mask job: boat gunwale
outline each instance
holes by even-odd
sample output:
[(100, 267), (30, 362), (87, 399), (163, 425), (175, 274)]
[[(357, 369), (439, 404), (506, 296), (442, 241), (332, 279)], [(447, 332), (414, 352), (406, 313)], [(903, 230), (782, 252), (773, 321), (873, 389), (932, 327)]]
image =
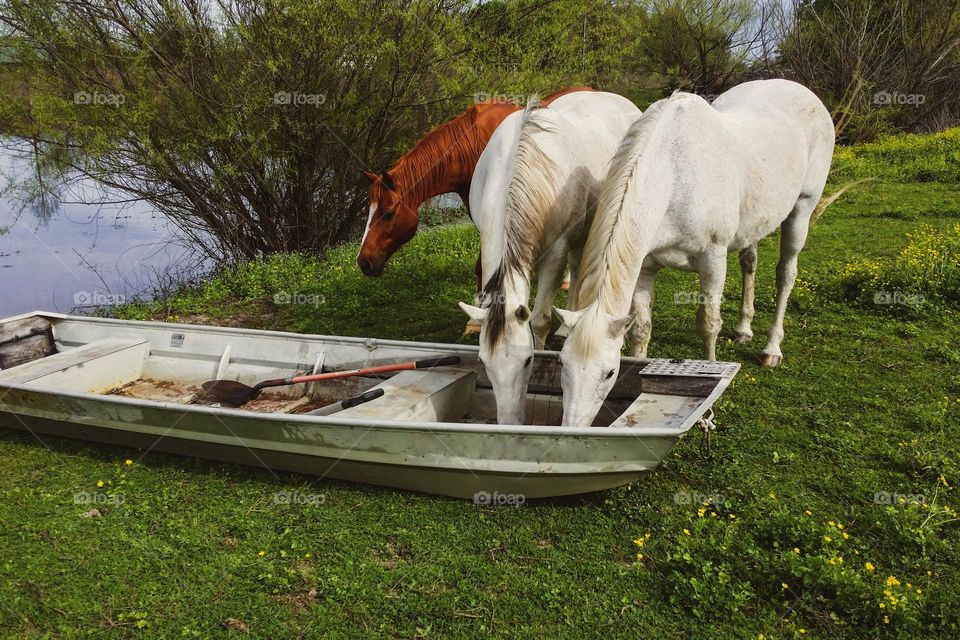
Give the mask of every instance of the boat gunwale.
[[(203, 415), (247, 419), (275, 423), (294, 423), (306, 426), (336, 426), (354, 428), (394, 429), (399, 431), (458, 432), (498, 435), (583, 436), (607, 438), (638, 437), (681, 437), (706, 413), (727, 388), (740, 368), (740, 363), (725, 363), (736, 367), (718, 376), (695, 376), (699, 378), (713, 378), (717, 381), (710, 393), (702, 397), (697, 409), (691, 412), (678, 427), (649, 427), (640, 425), (625, 427), (577, 427), (472, 423), (337, 418), (333, 416), (310, 416), (302, 414), (255, 413), (239, 409), (184, 404), (86, 392), (70, 391), (38, 385), (0, 381), (0, 390), (10, 389), (48, 396), (100, 402), (107, 404), (157, 408)], [(148, 327), (161, 327), (213, 333), (257, 334), (290, 340), (300, 338), (319, 341), (338, 341), (355, 343), (359, 346), (378, 346), (478, 353), (479, 347), (471, 345), (457, 345), (343, 336), (333, 336), (240, 328), (87, 317), (39, 311), (0, 320), (6, 322), (37, 316), (60, 320)], [(636, 365), (648, 363), (653, 360), (623, 356), (620, 361)], [(535, 356), (555, 359), (560, 355), (556, 351), (536, 350)], [(4, 394), (0, 392), (0, 410), (17, 415), (4, 400)], [(66, 416), (60, 421), (78, 422)]]

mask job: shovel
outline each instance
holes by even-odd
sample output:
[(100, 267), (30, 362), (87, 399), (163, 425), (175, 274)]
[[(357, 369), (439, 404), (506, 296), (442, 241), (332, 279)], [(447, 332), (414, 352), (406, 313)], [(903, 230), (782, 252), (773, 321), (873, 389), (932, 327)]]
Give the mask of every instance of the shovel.
[(411, 362), (390, 364), (358, 369), (268, 380), (259, 383), (251, 387), (235, 381), (225, 380), (216, 380), (207, 382), (202, 385), (203, 397), (236, 407), (241, 406), (255, 399), (263, 389), (298, 384), (407, 370), (424, 369), (459, 364), (461, 360), (459, 356), (447, 356), (427, 359)]

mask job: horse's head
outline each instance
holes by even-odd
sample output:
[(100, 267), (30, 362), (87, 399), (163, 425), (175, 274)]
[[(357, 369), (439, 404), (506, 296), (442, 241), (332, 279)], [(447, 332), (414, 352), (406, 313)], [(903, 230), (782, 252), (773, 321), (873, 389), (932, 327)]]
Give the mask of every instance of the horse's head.
[(499, 310), (475, 307), (461, 302), (461, 307), (470, 318), (481, 323), (479, 357), (484, 366), (496, 399), (498, 424), (525, 424), (526, 392), (532, 370), (534, 351), (533, 336), (530, 327), (530, 310), (524, 305), (504, 305), (502, 318), (498, 320)]
[(418, 224), (418, 202), (414, 202), (415, 196), (399, 189), (390, 173), (386, 171), (376, 174), (364, 171), (364, 175), (371, 181), (369, 192), (369, 214), (363, 242), (357, 258), (358, 266), (365, 275), (375, 277), (382, 275), (387, 259), (400, 247), (415, 235)]
[(563, 398), (563, 426), (590, 426), (602, 407), (603, 402), (616, 382), (620, 366), (620, 354), (626, 332), (631, 322), (631, 317), (613, 318), (594, 305), (585, 311), (574, 312), (553, 308), (569, 331), (560, 355)]

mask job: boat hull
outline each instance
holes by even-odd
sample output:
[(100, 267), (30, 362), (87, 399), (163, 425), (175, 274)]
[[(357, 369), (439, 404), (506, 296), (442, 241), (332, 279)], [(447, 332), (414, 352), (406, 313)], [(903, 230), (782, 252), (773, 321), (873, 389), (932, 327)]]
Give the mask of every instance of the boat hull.
[[(554, 352), (538, 352), (528, 395), (537, 425), (492, 425), (496, 407), (475, 347), (112, 320), (40, 313), (27, 316), (51, 324), (56, 346), (51, 355), (0, 372), (0, 426), (28, 431), (40, 438), (51, 435), (253, 466), (276, 472), (283, 471), (475, 500), (482, 504), (516, 504), (526, 500), (600, 491), (630, 483), (658, 466), (675, 444), (691, 429), (729, 385), (739, 366), (734, 363), (625, 359), (602, 427), (559, 427), (559, 366)], [(183, 393), (210, 378), (238, 379), (244, 382), (291, 375), (317, 365), (319, 353), (335, 369), (351, 369), (386, 361), (400, 361), (455, 354), (462, 358), (461, 373), (452, 372), (434, 386), (414, 383), (393, 389), (387, 397), (409, 390), (416, 399), (408, 413), (373, 417), (355, 412), (318, 416), (271, 410), (263, 412), (193, 403)], [(151, 397), (127, 396), (119, 385), (150, 381)], [(7, 326), (31, 339), (35, 331), (20, 318), (0, 322)], [(352, 393), (390, 380), (369, 379), (342, 391)], [(458, 422), (417, 417), (452, 413), (464, 416)], [(329, 402), (324, 389), (299, 390)], [(164, 386), (164, 380), (179, 382), (175, 390)]]

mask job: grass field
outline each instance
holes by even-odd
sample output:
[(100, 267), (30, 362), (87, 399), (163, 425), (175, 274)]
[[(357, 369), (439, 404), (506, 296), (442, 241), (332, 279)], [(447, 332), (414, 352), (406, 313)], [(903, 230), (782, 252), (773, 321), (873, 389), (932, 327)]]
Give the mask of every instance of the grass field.
[[(696, 434), (683, 440), (657, 472), (631, 486), (603, 494), (499, 508), (479, 507), (465, 502), (99, 446), (0, 429), (0, 634), (4, 637), (359, 637), (852, 638), (955, 638), (960, 636), (960, 543), (955, 485), (960, 479), (960, 327), (952, 257), (943, 253), (912, 278), (920, 290), (893, 293), (926, 296), (924, 305), (874, 304), (864, 282), (843, 280), (851, 265), (880, 263), (878, 281), (896, 266), (909, 235), (923, 228), (950, 234), (960, 220), (959, 155), (951, 144), (912, 138), (839, 151), (838, 182), (874, 173), (883, 176), (848, 193), (821, 217), (801, 258), (801, 280), (788, 317), (783, 366), (767, 371), (756, 364), (773, 308), (776, 237), (761, 244), (754, 344), (721, 344), (718, 357), (744, 363), (741, 374), (716, 408), (719, 429), (710, 460), (700, 457)], [(457, 341), (465, 320), (455, 302), (471, 298), (477, 234), (466, 225), (426, 230), (393, 259), (382, 279), (365, 279), (352, 263), (357, 247), (333, 249), (323, 260), (288, 255), (224, 271), (197, 289), (185, 289), (164, 302), (128, 306), (120, 315), (386, 338)], [(652, 356), (699, 357), (692, 306), (674, 304), (674, 293), (697, 291), (692, 275), (664, 271), (658, 285)], [(737, 316), (740, 277), (732, 256), (724, 313), (728, 328)], [(282, 491), (317, 495), (313, 505), (275, 505), (273, 495)], [(77, 495), (100, 499), (101, 517), (83, 517), (90, 509)], [(312, 296), (310, 305), (274, 304), (284, 296)]]

